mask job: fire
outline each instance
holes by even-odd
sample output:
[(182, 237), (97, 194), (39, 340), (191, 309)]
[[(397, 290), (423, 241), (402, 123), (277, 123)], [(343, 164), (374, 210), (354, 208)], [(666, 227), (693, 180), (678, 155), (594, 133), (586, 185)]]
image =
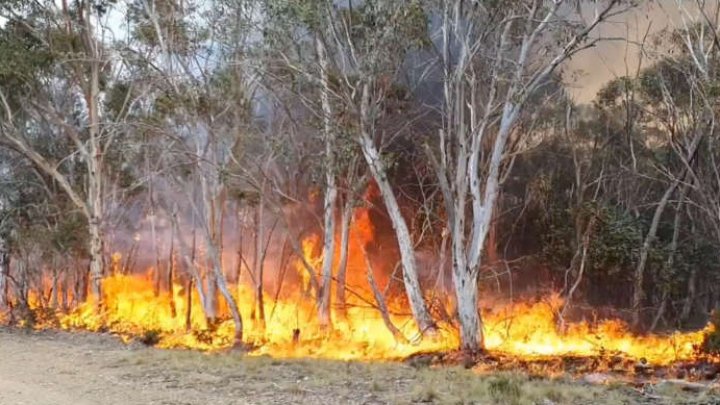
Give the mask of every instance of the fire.
[[(486, 349), (522, 358), (537, 358), (545, 356), (595, 356), (618, 355), (634, 359), (646, 359), (653, 364), (664, 365), (677, 361), (693, 359), (707, 329), (688, 333), (677, 333), (667, 336), (656, 335), (634, 336), (620, 320), (609, 320), (593, 325), (586, 322), (569, 324), (565, 334), (558, 331), (553, 313), (561, 301), (556, 298), (547, 302), (517, 303), (485, 315)], [(436, 336), (424, 339), (418, 344), (397, 342), (385, 326), (376, 309), (367, 307), (352, 307), (348, 309), (347, 322), (338, 323), (330, 336), (318, 326), (314, 305), (301, 304), (308, 299), (295, 295), (276, 301), (266, 296), (267, 328), (263, 331), (249, 318), (253, 302), (253, 290), (249, 287), (239, 289), (237, 299), (245, 320), (245, 334), (248, 343), (256, 348), (250, 354), (259, 355), (266, 354), (281, 357), (313, 357), (339, 359), (388, 359), (405, 357), (418, 352), (451, 350), (457, 347), (458, 337), (452, 329), (445, 328)], [(160, 335), (159, 347), (168, 348), (184, 347), (205, 350), (219, 349), (231, 345), (233, 333), (232, 320), (225, 320), (213, 331), (209, 331), (200, 305), (192, 307), (192, 329), (187, 331), (183, 315), (171, 316), (168, 293), (155, 296), (151, 278), (135, 275), (114, 275), (104, 280), (105, 308), (102, 313), (97, 313), (94, 300), (85, 303), (71, 313), (60, 316), (60, 324), (64, 329), (109, 330), (127, 339), (141, 336), (149, 330)], [(408, 337), (416, 334), (412, 320), (408, 315), (392, 315), (393, 321)], [(175, 284), (173, 291), (177, 314), (184, 314), (187, 306), (184, 288)], [(300, 329), (299, 343), (293, 340), (294, 329)], [(196, 295), (192, 302), (199, 302)]]
[[(348, 304), (341, 317), (337, 307), (332, 308), (333, 328), (329, 330), (318, 325), (316, 305), (309, 288), (311, 278), (304, 265), (314, 268), (316, 278), (323, 259), (320, 255), (321, 238), (315, 235), (307, 237), (301, 243), (304, 260), (296, 260), (294, 266), (299, 277), (281, 295), (264, 292), (265, 323), (253, 318), (256, 302), (254, 287), (242, 280), (230, 288), (243, 316), (244, 340), (251, 348), (251, 355), (270, 355), (280, 357), (313, 357), (337, 359), (399, 359), (421, 352), (451, 351), (458, 347), (459, 339), (454, 324), (441, 324), (438, 334), (420, 339), (404, 296), (399, 293), (386, 297), (390, 320), (406, 339), (399, 339), (391, 333), (376, 304), (366, 276), (368, 271), (378, 272), (372, 263), (369, 269), (363, 253), (374, 238), (375, 232), (368, 209), (359, 208), (355, 211), (349, 245), (347, 270)], [(151, 268), (144, 274), (122, 274), (120, 253), (112, 257), (112, 274), (103, 280), (103, 310), (98, 311), (96, 297), (92, 297), (68, 313), (57, 313), (58, 323), (39, 323), (38, 328), (56, 326), (70, 330), (111, 331), (127, 341), (138, 338), (151, 340), (162, 348), (189, 348), (214, 351), (233, 344), (234, 327), (226, 305), (220, 301), (219, 322), (208, 324), (197, 291), (175, 281), (169, 291), (159, 291)], [(624, 323), (618, 320), (568, 323), (564, 332), (558, 329), (555, 317), (563, 301), (556, 295), (541, 301), (493, 305), (494, 309), (483, 313), (485, 346), (489, 351), (524, 359), (537, 359), (549, 356), (617, 356), (635, 360), (644, 359), (659, 366), (697, 358), (697, 349), (711, 326), (699, 331), (666, 335), (634, 335)], [(390, 278), (387, 274), (375, 274), (379, 289), (387, 292)], [(31, 306), (42, 307), (41, 300), (31, 299)], [(451, 303), (447, 300), (445, 312), (451, 313)], [(340, 247), (335, 254), (336, 275)]]
[(595, 325), (586, 322), (570, 323), (564, 334), (558, 330), (555, 320), (555, 314), (562, 303), (561, 299), (555, 296), (546, 302), (534, 303), (519, 303), (505, 308), (486, 317), (486, 345), (488, 349), (523, 357), (571, 355), (576, 356), (594, 356), (619, 355), (638, 360), (643, 358), (653, 364), (665, 365), (678, 361), (696, 358), (697, 347), (702, 341), (705, 333), (710, 332), (710, 326), (703, 330), (685, 333), (675, 333), (667, 336), (655, 335), (636, 336), (630, 332), (624, 322), (614, 319), (602, 321)]
[[(269, 354), (282, 357), (317, 357), (343, 359), (377, 359), (406, 356), (419, 351), (443, 350), (458, 344), (454, 334), (446, 333), (416, 345), (396, 343), (393, 337), (386, 329), (380, 316), (374, 308), (353, 307), (348, 309), (348, 322), (337, 326), (331, 335), (321, 329), (316, 320), (317, 314), (314, 305), (302, 303), (308, 300), (297, 293), (277, 301), (266, 295), (267, 325), (264, 331), (251, 319), (250, 314), (254, 302), (252, 287), (234, 289), (238, 292), (236, 297), (244, 318), (246, 342), (256, 347), (252, 354)], [(60, 325), (67, 329), (83, 329), (98, 331), (106, 328), (128, 339), (141, 336), (148, 331), (156, 331), (161, 337), (158, 346), (166, 348), (182, 347), (210, 350), (226, 347), (232, 342), (233, 330), (232, 321), (228, 319), (220, 323), (216, 330), (210, 332), (199, 304), (192, 307), (192, 330), (186, 330), (185, 319), (182, 315), (172, 316), (169, 303), (170, 297), (167, 292), (158, 296), (154, 294), (152, 281), (149, 277), (134, 275), (115, 275), (105, 279), (103, 283), (105, 298), (103, 312), (97, 313), (95, 300), (85, 303), (69, 314), (60, 316)], [(177, 314), (184, 314), (187, 308), (186, 294), (182, 286), (175, 285), (173, 291)], [(410, 336), (413, 332), (411, 319), (407, 316), (395, 316), (395, 322)], [(293, 342), (294, 329), (300, 329), (300, 342)], [(199, 299), (196, 294), (192, 301), (198, 303)]]

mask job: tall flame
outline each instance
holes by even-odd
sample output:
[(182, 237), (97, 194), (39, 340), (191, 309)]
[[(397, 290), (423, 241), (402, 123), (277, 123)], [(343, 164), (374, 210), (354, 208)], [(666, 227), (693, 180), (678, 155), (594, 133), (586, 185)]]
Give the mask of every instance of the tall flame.
[[(307, 297), (309, 277), (300, 261), (294, 264), (301, 277), (300, 283), (277, 297), (266, 293), (264, 297), (266, 319), (265, 326), (252, 318), (255, 301), (253, 287), (242, 283), (232, 288), (244, 320), (244, 338), (254, 349), (251, 354), (268, 354), (281, 357), (317, 357), (339, 359), (381, 359), (402, 358), (418, 352), (451, 350), (458, 347), (459, 339), (455, 327), (445, 324), (436, 335), (419, 340), (416, 327), (403, 296), (388, 297), (390, 320), (409, 340), (396, 339), (375, 305), (375, 299), (367, 284), (367, 268), (362, 251), (375, 238), (373, 225), (366, 207), (355, 210), (349, 250), (347, 283), (353, 294), (348, 294), (348, 305), (345, 317), (337, 317), (337, 308), (333, 308), (334, 325), (331, 332), (319, 326), (314, 299)], [(659, 365), (695, 358), (697, 347), (711, 327), (696, 332), (638, 336), (632, 334), (624, 323), (618, 320), (570, 323), (564, 332), (558, 331), (555, 315), (563, 302), (559, 297), (553, 296), (539, 302), (522, 302), (495, 306), (494, 310), (484, 314), (485, 346), (492, 351), (524, 358), (561, 355), (590, 356), (618, 355), (634, 359), (644, 358)], [(103, 281), (103, 310), (98, 313), (95, 298), (81, 304), (70, 313), (59, 315), (59, 325), (64, 329), (109, 330), (127, 339), (155, 335), (161, 348), (181, 347), (211, 350), (229, 346), (233, 342), (234, 328), (226, 305), (220, 305), (220, 324), (208, 326), (196, 291), (191, 291), (190, 328), (187, 328), (188, 294), (185, 287), (174, 283), (170, 291), (158, 292), (150, 269), (146, 274), (123, 274), (117, 270)], [(322, 258), (318, 257), (320, 237), (310, 235), (301, 244), (305, 261), (317, 270), (321, 267)], [(120, 269), (121, 257), (113, 254), (113, 268)], [(389, 279), (377, 278), (381, 289), (386, 289)]]

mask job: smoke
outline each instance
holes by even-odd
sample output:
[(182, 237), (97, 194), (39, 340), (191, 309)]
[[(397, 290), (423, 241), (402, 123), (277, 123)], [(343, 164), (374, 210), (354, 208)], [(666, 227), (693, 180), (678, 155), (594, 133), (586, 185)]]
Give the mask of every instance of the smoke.
[[(589, 103), (594, 99), (598, 91), (608, 82), (619, 77), (635, 75), (640, 69), (652, 64), (658, 57), (666, 54), (666, 50), (657, 48), (657, 37), (665, 32), (683, 28), (685, 23), (690, 25), (695, 21), (703, 21), (697, 3), (693, 1), (659, 0), (655, 1), (641, 1), (638, 6), (601, 24), (594, 36), (606, 39), (599, 42), (593, 47), (584, 51), (567, 63), (564, 77), (568, 91), (577, 103)], [(583, 4), (582, 11), (584, 18), (591, 19), (595, 8), (593, 4)], [(707, 11), (712, 17), (720, 3), (708, 1), (705, 5)]]

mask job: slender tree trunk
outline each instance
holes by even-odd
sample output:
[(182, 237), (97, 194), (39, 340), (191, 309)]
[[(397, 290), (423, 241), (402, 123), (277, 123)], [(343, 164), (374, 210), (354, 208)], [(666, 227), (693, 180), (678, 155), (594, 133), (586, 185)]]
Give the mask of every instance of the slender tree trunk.
[(214, 324), (217, 320), (217, 313), (218, 309), (217, 294), (218, 285), (217, 274), (214, 270), (214, 265), (210, 264), (210, 269), (205, 269), (205, 312), (207, 320), (210, 324)]
[(369, 257), (364, 246), (362, 250), (366, 265), (367, 277), (368, 283), (372, 289), (375, 300), (382, 317), (384, 324), (391, 333), (397, 343), (407, 343), (408, 341), (406, 337), (402, 333), (393, 323), (390, 317), (386, 303), (382, 293), (376, 283), (373, 275), (374, 271)]
[(317, 55), (320, 66), (321, 92), (320, 92), (323, 117), (323, 131), (325, 147), (325, 160), (324, 164), (325, 180), (325, 189), (323, 209), (324, 217), (324, 237), (322, 257), (323, 257), (321, 290), (319, 295), (318, 310), (319, 321), (322, 328), (330, 328), (332, 323), (330, 309), (332, 274), (335, 250), (335, 211), (337, 196), (337, 191), (335, 171), (335, 160), (334, 151), (336, 142), (332, 122), (333, 115), (330, 98), (329, 62), (326, 47), (320, 35), (316, 35), (315, 43)]
[(172, 228), (171, 231), (170, 247), (168, 260), (167, 275), (167, 285), (169, 297), (169, 304), (172, 317), (174, 318), (177, 316), (177, 312), (174, 291), (174, 284), (175, 262), (174, 242), (175, 236), (174, 228)]
[(346, 279), (349, 249), (349, 242), (350, 230), (352, 222), (353, 206), (353, 198), (348, 191), (347, 199), (344, 204), (341, 219), (341, 228), (340, 253), (337, 276), (336, 287), (337, 315), (344, 320), (347, 320), (347, 312), (345, 291), (346, 287)]
[(82, 303), (86, 302), (88, 298), (89, 288), (89, 267), (79, 267), (76, 276), (76, 293), (75, 295), (76, 305)]
[(264, 230), (264, 199), (261, 195), (256, 212), (256, 230), (255, 260), (254, 258), (256, 279), (255, 292), (255, 300), (256, 318), (259, 323), (259, 327), (264, 331), (266, 324), (264, 298), (264, 266), (266, 249), (264, 245), (265, 241)]
[(665, 209), (672, 194), (680, 183), (679, 177), (668, 187), (658, 203), (653, 215), (650, 227), (644, 239), (640, 252), (640, 257), (635, 272), (634, 290), (632, 300), (632, 325), (637, 328), (640, 324), (642, 319), (642, 304), (644, 296), (643, 283), (644, 285), (644, 273), (647, 261), (652, 244), (656, 236), (661, 217)]
[[(191, 326), (192, 296), (192, 287), (194, 285), (198, 294), (201, 308), (205, 311), (207, 307), (206, 303), (207, 299), (202, 284), (202, 275), (196, 264), (197, 262), (197, 236), (195, 212), (193, 210), (192, 221), (192, 245), (189, 249), (183, 237), (177, 237), (179, 253), (190, 279), (187, 292), (188, 304), (186, 308), (186, 326), (189, 330)], [(173, 214), (168, 215), (171, 219), (176, 234), (180, 235), (180, 226), (176, 215), (177, 209), (177, 205), (173, 209)], [(206, 312), (205, 317), (209, 322), (210, 318)]]
[[(153, 250), (155, 257), (155, 262), (153, 278), (153, 292), (156, 297), (160, 296), (161, 284), (161, 276), (162, 272), (161, 268), (160, 249), (160, 245), (158, 241), (156, 229), (156, 221), (155, 202), (153, 196), (152, 180), (150, 183), (148, 193), (149, 193), (150, 215), (150, 223), (152, 243)], [(149, 173), (149, 163), (147, 163), (148, 168), (147, 169)]]
[(360, 143), (363, 155), (370, 169), (371, 175), (377, 184), (386, 207), (397, 238), (403, 270), (403, 278), (406, 292), (414, 318), (421, 333), (432, 332), (436, 331), (436, 326), (427, 308), (422, 292), (418, 275), (414, 248), (407, 224), (401, 212), (397, 199), (387, 176), (385, 164), (381, 158), (371, 136), (374, 132), (373, 108), (370, 104), (370, 85), (366, 81), (362, 90)]
[[(187, 285), (186, 296), (187, 303), (185, 317), (186, 326), (186, 330), (191, 330), (192, 326), (192, 309), (193, 303), (192, 298), (193, 282), (193, 278), (192, 274), (197, 272), (189, 267), (187, 273), (192, 273), (188, 279)], [(193, 217), (193, 222), (192, 241), (190, 261), (192, 263), (194, 263), (196, 259), (197, 244), (196, 235), (194, 214)], [(177, 228), (177, 220), (175, 216), (173, 216), (174, 222), (174, 228)], [(190, 267), (190, 264), (186, 264), (186, 266)], [(183, 242), (180, 242), (181, 247)]]
[(69, 306), (68, 297), (68, 274), (69, 270), (66, 266), (63, 272), (62, 272), (60, 284), (61, 288), (60, 299), (60, 309), (64, 312), (68, 311)]
[(693, 267), (689, 276), (688, 281), (686, 297), (684, 301), (680, 316), (680, 320), (681, 324), (685, 324), (690, 317), (692, 306), (695, 301), (697, 293), (696, 292), (697, 267)]
[(222, 232), (225, 204), (224, 198), (225, 194), (224, 186), (220, 183), (215, 183), (210, 187), (204, 174), (200, 173), (200, 179), (202, 190), (202, 201), (204, 205), (205, 223), (203, 227), (209, 263), (207, 301), (211, 303), (207, 306), (213, 316), (217, 317), (216, 310), (217, 301), (216, 297), (218, 288), (224, 298), (233, 319), (235, 331), (234, 346), (242, 344), (243, 334), (243, 322), (235, 299), (229, 289), (222, 266)]
[(669, 295), (668, 289), (664, 288), (662, 293), (660, 305), (654, 317), (651, 325), (649, 331), (654, 332), (658, 325), (660, 320), (663, 319), (665, 312), (666, 312)]
[(49, 304), (51, 309), (56, 309), (58, 308), (59, 284), (60, 273), (63, 269), (59, 269), (57, 264), (57, 260), (54, 260), (53, 267), (54, 265), (53, 272), (51, 290)]
[(244, 239), (243, 237), (245, 233), (244, 220), (243, 221), (244, 216), (241, 208), (237, 208), (237, 224), (238, 234), (237, 257), (237, 263), (235, 273), (235, 277), (237, 281), (238, 296), (240, 296), (242, 285), (241, 281), (242, 269), (244, 258)]
[[(665, 265), (666, 271), (671, 271), (674, 265), (675, 254), (677, 250), (680, 233), (680, 228), (682, 220), (683, 204), (689, 185), (690, 184), (685, 184), (682, 188), (679, 198), (679, 202), (675, 208), (675, 215), (673, 225), (673, 233), (669, 249), (668, 257)], [(655, 331), (660, 320), (663, 319), (666, 311), (669, 298), (669, 286), (662, 286), (662, 293), (660, 306), (651, 324), (650, 331)], [(694, 277), (692, 273), (696, 272), (694, 266), (690, 278)], [(681, 320), (683, 315), (681, 313)], [(683, 312), (685, 309), (683, 306)]]
[[(596, 220), (596, 216), (594, 214), (589, 220), (585, 231), (582, 237), (581, 246), (580, 262), (576, 278), (574, 282), (567, 292), (562, 308), (558, 316), (559, 325), (561, 331), (565, 332), (565, 314), (571, 305), (573, 296), (582, 281), (586, 265), (588, 252), (590, 245), (590, 238), (593, 231)], [(575, 264), (571, 263), (571, 271)]]
[[(686, 296), (683, 303), (678, 320), (681, 325), (685, 324), (688, 320), (690, 316), (693, 304), (696, 300), (697, 270), (697, 266), (692, 266), (688, 280)], [(697, 229), (695, 220), (690, 210), (690, 206), (686, 204), (686, 214), (690, 222), (690, 235), (696, 235)], [(694, 243), (694, 248), (697, 248), (697, 239)]]
[(215, 273), (218, 287), (228, 306), (234, 323), (234, 346), (238, 346), (242, 344), (243, 338), (243, 321), (236, 302), (231, 293), (221, 269), (217, 264), (213, 266), (213, 270)]
[(192, 329), (192, 307), (193, 303), (192, 298), (193, 280), (192, 277), (189, 277), (187, 282), (186, 291), (186, 302), (187, 302), (185, 310), (185, 327), (188, 332)]
[(9, 247), (6, 241), (0, 236), (0, 312), (7, 310), (9, 306), (8, 297), (9, 282), (10, 258)]
[[(641, 248), (639, 261), (635, 271), (635, 275), (634, 290), (632, 302), (632, 325), (637, 328), (641, 322), (641, 308), (644, 295), (643, 287), (644, 279), (644, 273), (647, 260), (652, 243), (656, 236), (661, 217), (668, 203), (671, 196), (683, 180), (687, 172), (686, 167), (672, 182), (668, 187), (658, 203), (652, 219), (650, 228), (646, 235)], [(682, 157), (688, 164), (692, 162), (703, 134), (700, 130), (695, 135), (690, 145), (687, 150), (687, 155)]]
[(90, 234), (89, 246), (90, 256), (90, 272), (92, 283), (92, 291), (97, 300), (98, 309), (102, 307), (102, 280), (105, 268), (104, 255), (104, 241), (102, 229), (103, 221), (103, 207), (102, 194), (103, 184), (102, 161), (100, 117), (99, 105), (100, 87), (101, 52), (100, 47), (95, 37), (91, 21), (92, 9), (90, 2), (86, 2), (85, 30), (86, 36), (85, 40), (87, 52), (90, 59), (90, 79), (89, 88), (86, 94), (89, 114), (88, 136), (86, 161), (88, 172), (88, 191), (87, 195), (89, 211), (88, 226)]
[(102, 291), (101, 287), (104, 268), (103, 245), (103, 239), (98, 218), (94, 218), (89, 225), (90, 231), (90, 264), (89, 269), (93, 296), (97, 299), (97, 305), (102, 307)]

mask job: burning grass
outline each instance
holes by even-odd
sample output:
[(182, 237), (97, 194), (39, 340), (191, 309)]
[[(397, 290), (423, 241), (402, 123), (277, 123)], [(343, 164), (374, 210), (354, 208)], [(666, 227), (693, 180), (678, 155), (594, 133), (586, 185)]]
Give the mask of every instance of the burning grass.
[[(575, 370), (579, 372), (632, 370), (641, 362), (651, 367), (665, 367), (686, 362), (714, 362), (715, 358), (700, 354), (698, 350), (714, 327), (710, 325), (704, 330), (666, 335), (634, 336), (620, 320), (605, 320), (592, 324), (585, 322), (568, 324), (565, 334), (558, 331), (554, 315), (561, 302), (556, 298), (541, 302), (519, 303), (484, 314), (486, 345), (492, 355), (479, 360), (479, 364), (492, 364), (495, 369), (503, 369), (503, 365), (522, 366), (526, 371), (536, 367), (563, 372)], [(245, 339), (252, 356), (269, 355), (286, 358), (318, 358), (344, 360), (382, 360), (403, 359), (425, 353), (434, 353), (442, 359), (440, 363), (463, 363), (447, 356), (458, 346), (458, 338), (451, 325), (446, 325), (434, 336), (421, 341), (399, 342), (389, 332), (377, 310), (371, 307), (355, 306), (349, 309), (346, 321), (337, 317), (333, 331), (329, 332), (318, 325), (314, 304), (298, 295), (289, 295), (275, 301), (266, 296), (267, 317), (264, 329), (255, 321), (247, 309), (253, 307), (253, 292), (248, 288), (236, 288), (237, 298), (245, 320)], [(200, 305), (193, 305), (191, 312), (191, 329), (186, 329), (186, 292), (178, 285), (173, 289), (175, 310), (173, 314), (168, 293), (155, 294), (150, 276), (115, 275), (104, 280), (104, 311), (98, 312), (94, 301), (90, 300), (69, 313), (58, 313), (51, 322), (47, 316), (34, 327), (41, 328), (59, 327), (68, 330), (109, 331), (122, 337), (124, 341), (136, 340), (163, 348), (187, 348), (214, 351), (229, 347), (232, 343), (233, 325), (226, 313), (217, 325), (208, 325)], [(394, 314), (391, 319), (407, 337), (418, 336), (410, 316)]]

